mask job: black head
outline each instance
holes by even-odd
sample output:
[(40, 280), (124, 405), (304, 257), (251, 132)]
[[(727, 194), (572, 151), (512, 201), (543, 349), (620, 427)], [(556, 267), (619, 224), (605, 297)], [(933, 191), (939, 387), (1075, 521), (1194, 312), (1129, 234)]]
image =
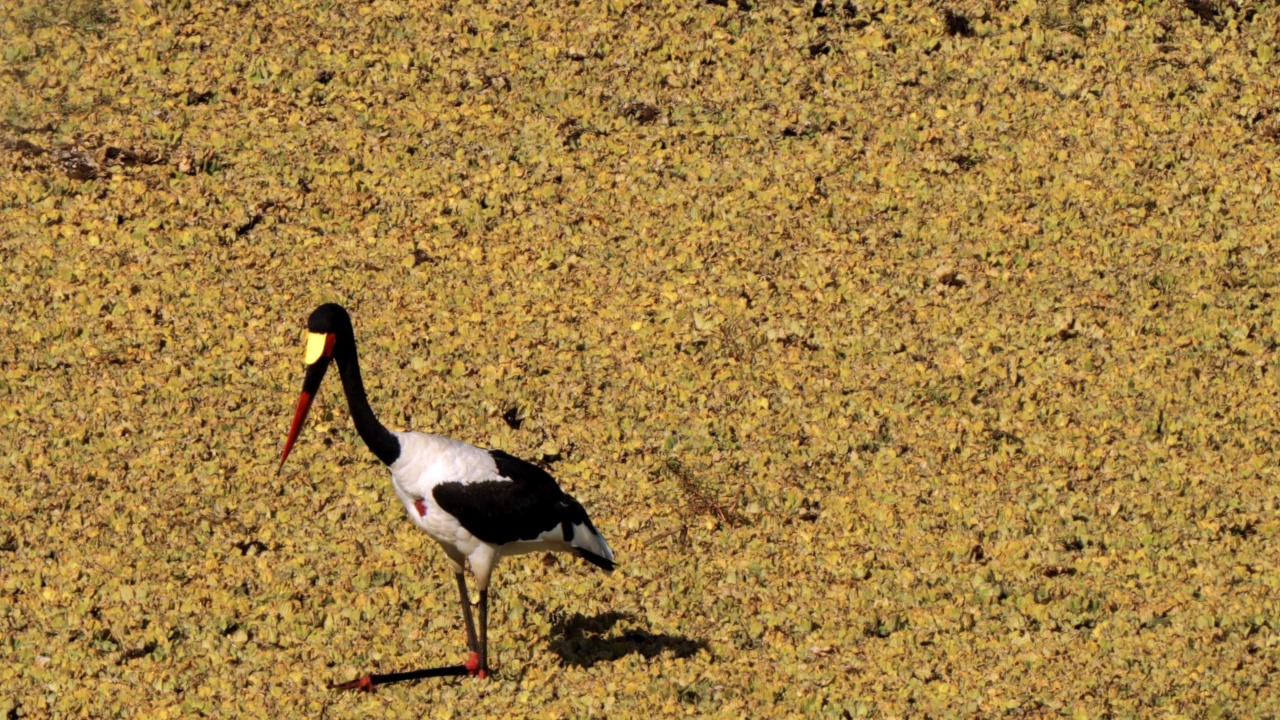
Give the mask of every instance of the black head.
[(335, 303), (325, 303), (316, 308), (309, 317), (307, 325), (309, 332), (319, 334), (337, 333), (352, 328), (351, 317), (345, 308)]
[(342, 306), (334, 303), (326, 303), (315, 309), (308, 320), (308, 329), (305, 353), (306, 373), (295, 413), (281, 458), (281, 468), (295, 442), (330, 363), (334, 360), (336, 354), (353, 353), (354, 340), (350, 316)]

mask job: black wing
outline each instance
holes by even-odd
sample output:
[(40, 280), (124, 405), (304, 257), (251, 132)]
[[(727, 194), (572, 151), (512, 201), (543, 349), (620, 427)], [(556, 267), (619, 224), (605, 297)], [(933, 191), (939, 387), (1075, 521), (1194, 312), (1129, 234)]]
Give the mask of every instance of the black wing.
[(566, 540), (571, 539), (572, 524), (581, 523), (591, 526), (583, 507), (562, 491), (552, 476), (537, 466), (498, 450), (489, 450), (501, 479), (467, 483), (444, 483), (436, 486), (432, 493), (437, 505), (455, 517), (466, 530), (479, 539), (490, 544), (503, 544), (523, 540), (534, 540), (542, 533), (564, 523), (566, 531)]

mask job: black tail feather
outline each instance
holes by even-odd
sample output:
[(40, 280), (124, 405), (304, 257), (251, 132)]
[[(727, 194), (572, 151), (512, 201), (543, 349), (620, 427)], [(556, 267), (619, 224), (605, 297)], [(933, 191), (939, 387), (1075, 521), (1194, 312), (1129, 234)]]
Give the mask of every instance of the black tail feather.
[(576, 554), (584, 560), (608, 572), (612, 572), (617, 564), (614, 561), (607, 559), (589, 551), (579, 548), (575, 548)]

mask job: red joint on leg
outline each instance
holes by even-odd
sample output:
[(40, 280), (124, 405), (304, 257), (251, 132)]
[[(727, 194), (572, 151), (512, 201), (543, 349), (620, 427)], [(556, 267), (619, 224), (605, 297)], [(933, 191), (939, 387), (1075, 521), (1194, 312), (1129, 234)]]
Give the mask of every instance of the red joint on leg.
[(480, 665), (479, 652), (471, 651), (465, 663), (465, 668), (469, 674), (475, 674), (481, 671)]
[(424, 517), (426, 513), (426, 508), (425, 503), (423, 498), (417, 498), (413, 504), (418, 513), (420, 517)]
[(489, 676), (489, 672), (485, 669), (481, 668), (477, 674), (480, 679), (487, 679)]

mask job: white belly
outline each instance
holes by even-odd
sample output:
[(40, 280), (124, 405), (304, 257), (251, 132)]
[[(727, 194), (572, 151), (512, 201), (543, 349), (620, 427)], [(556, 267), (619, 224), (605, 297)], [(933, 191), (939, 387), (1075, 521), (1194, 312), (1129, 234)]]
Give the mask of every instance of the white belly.
[(436, 505), (434, 499), (429, 496), (420, 499), (414, 498), (406, 493), (397, 485), (395, 489), (411, 520), (431, 537), (444, 546), (453, 556), (453, 551), (464, 557), (471, 555), (483, 542), (469, 532), (450, 514), (444, 511)]

